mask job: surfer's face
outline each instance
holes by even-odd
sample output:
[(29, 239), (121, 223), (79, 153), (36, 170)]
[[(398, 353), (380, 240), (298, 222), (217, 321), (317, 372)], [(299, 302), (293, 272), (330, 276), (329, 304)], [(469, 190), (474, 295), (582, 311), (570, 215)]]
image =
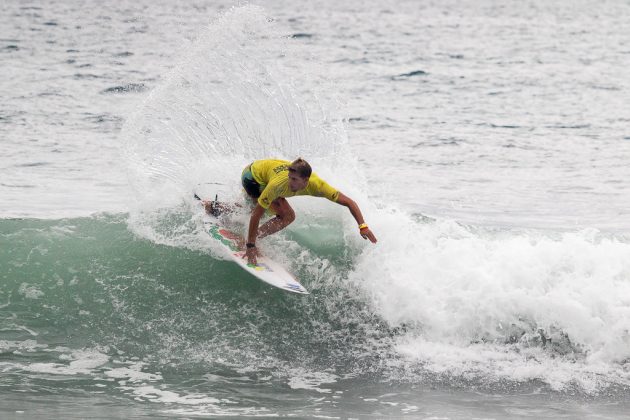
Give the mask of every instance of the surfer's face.
[(304, 178), (293, 172), (289, 172), (288, 178), (289, 180), (289, 187), (292, 192), (296, 192), (300, 190), (305, 188), (308, 184), (309, 178)]

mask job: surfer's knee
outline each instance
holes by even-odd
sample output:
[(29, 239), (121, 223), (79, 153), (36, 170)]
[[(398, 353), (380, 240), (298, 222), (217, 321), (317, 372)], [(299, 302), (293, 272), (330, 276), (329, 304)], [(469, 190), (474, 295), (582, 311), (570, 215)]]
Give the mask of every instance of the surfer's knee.
[(288, 224), (292, 223), (295, 219), (296, 217), (295, 213), (292, 208), (289, 207), (283, 214), (278, 214), (279, 217)]
[(278, 198), (272, 203), (273, 209), (277, 217), (281, 219), (284, 223), (289, 224), (295, 220), (296, 216), (294, 211), (285, 198)]

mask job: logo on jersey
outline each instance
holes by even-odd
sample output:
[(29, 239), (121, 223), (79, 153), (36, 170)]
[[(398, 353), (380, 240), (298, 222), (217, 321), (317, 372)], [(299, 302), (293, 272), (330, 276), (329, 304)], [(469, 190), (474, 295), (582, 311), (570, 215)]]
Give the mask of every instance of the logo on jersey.
[(273, 167), (273, 171), (277, 174), (284, 171), (287, 171), (289, 167), (288, 165), (280, 165), (274, 168)]

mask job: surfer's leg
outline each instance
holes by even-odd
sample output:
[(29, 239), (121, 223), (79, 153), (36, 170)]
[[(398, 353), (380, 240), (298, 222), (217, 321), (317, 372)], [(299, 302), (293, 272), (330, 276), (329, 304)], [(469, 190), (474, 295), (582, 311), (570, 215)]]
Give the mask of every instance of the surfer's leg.
[(296, 216), (294, 211), (285, 198), (280, 197), (273, 201), (270, 208), (276, 215), (276, 216), (261, 226), (258, 231), (259, 232), (258, 237), (261, 238), (272, 234), (284, 228), (294, 221)]

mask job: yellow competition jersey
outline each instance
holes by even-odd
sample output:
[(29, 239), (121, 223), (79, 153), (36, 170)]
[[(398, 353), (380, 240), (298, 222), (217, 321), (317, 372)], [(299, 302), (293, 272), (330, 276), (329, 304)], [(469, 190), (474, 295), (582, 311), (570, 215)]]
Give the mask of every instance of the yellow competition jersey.
[(308, 185), (304, 189), (294, 192), (290, 190), (288, 182), (288, 168), (291, 163), (290, 161), (274, 159), (256, 160), (251, 166), (251, 171), (254, 178), (264, 189), (261, 195), (258, 199), (258, 202), (263, 208), (268, 209), (270, 205), (276, 198), (283, 197), (290, 197), (300, 195), (309, 195), (319, 197), (324, 197), (334, 202), (338, 199), (339, 192), (319, 177), (313, 172), (310, 177)]

